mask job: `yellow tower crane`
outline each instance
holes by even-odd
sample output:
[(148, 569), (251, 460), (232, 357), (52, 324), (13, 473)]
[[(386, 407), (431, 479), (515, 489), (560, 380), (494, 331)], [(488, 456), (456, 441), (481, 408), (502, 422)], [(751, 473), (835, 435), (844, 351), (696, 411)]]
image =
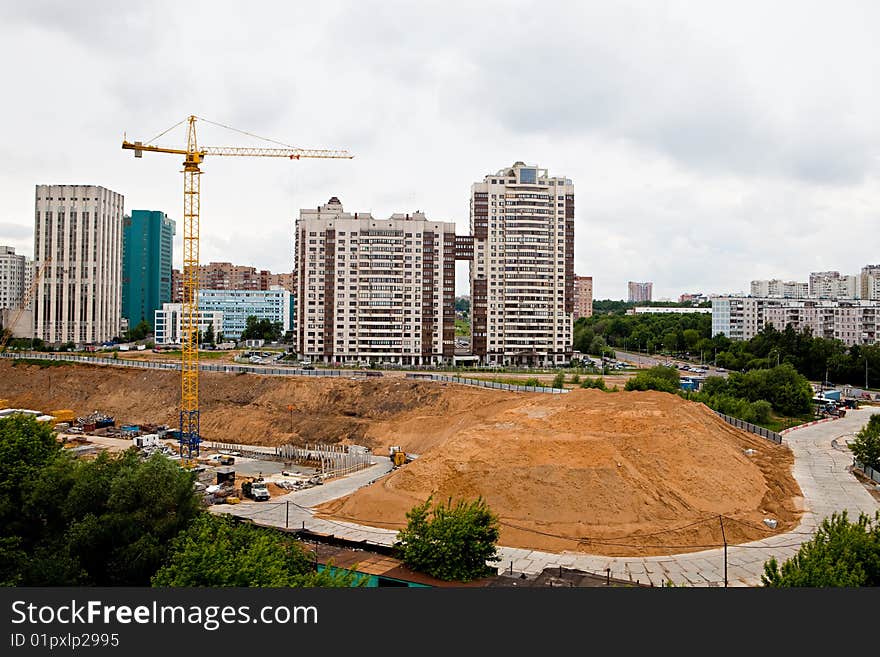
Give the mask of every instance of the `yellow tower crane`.
[(199, 120), (253, 137), (255, 135), (194, 116), (189, 116), (149, 141), (154, 141), (183, 123), (188, 123), (186, 149), (166, 148), (138, 141), (132, 142), (123, 139), (122, 148), (132, 150), (136, 158), (141, 158), (144, 152), (168, 153), (184, 156), (183, 168), (184, 180), (183, 243), (183, 291), (181, 321), (182, 364), (179, 443), (181, 456), (186, 452), (188, 457), (198, 456), (200, 439), (198, 337), (198, 299), (200, 211), (200, 166), (206, 156), (263, 157), (281, 157), (289, 159), (321, 158), (352, 159), (352, 155), (343, 150), (300, 149), (275, 141), (283, 148), (225, 147), (198, 146), (195, 121)]

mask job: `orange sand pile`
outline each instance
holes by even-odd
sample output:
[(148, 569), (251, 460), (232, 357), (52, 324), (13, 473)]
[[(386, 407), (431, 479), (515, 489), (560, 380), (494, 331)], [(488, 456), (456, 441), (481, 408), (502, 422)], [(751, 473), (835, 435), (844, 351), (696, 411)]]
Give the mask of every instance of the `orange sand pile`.
[[(797, 524), (800, 491), (790, 472), (793, 460), (790, 450), (729, 426), (703, 405), (658, 392), (606, 393), (594, 390), (576, 390), (564, 396), (531, 395), (458, 433), (382, 480), (347, 497), (325, 504), (320, 511), (328, 516), (382, 527), (401, 528), (408, 509), (433, 494), (435, 499), (483, 497), (502, 521), (501, 544), (552, 551), (572, 550), (609, 555), (662, 554), (697, 550), (723, 545), (719, 516), (726, 516), (724, 530), (729, 544), (754, 540), (793, 528)], [(773, 532), (761, 521), (773, 517), (779, 523)]]

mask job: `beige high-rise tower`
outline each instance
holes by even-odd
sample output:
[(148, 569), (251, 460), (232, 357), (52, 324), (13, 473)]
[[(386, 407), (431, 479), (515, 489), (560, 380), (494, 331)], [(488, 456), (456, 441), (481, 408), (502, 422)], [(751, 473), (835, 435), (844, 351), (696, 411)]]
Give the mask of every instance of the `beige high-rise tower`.
[(102, 187), (90, 185), (37, 185), (35, 204), (34, 267), (38, 269), (47, 258), (52, 258), (37, 287), (33, 305), (35, 337), (53, 344), (72, 342), (79, 344), (100, 343), (119, 335), (121, 322), (122, 240), (124, 199), (122, 195)]
[(510, 167), (486, 176), (471, 188), (470, 225), (473, 241), (473, 259), (470, 266), (472, 305), (472, 351), (483, 363), (500, 364), (549, 365), (566, 362), (571, 359), (574, 303), (574, 189), (571, 179), (549, 175), (547, 170), (517, 162)]

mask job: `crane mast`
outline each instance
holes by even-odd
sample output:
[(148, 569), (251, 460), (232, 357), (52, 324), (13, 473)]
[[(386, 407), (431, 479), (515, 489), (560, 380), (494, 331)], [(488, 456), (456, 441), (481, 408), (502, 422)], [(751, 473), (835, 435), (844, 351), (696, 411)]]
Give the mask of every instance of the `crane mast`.
[(144, 151), (183, 155), (184, 193), (183, 224), (183, 293), (181, 313), (181, 396), (179, 418), (179, 451), (181, 456), (198, 456), (201, 439), (199, 397), (199, 316), (198, 301), (199, 279), (200, 193), (201, 163), (206, 155), (245, 157), (280, 157), (297, 160), (307, 158), (351, 159), (352, 155), (343, 150), (302, 149), (293, 147), (275, 148), (229, 147), (199, 147), (196, 131), (196, 116), (192, 115), (187, 118), (187, 149), (176, 149), (123, 140), (122, 149), (134, 150), (134, 157), (141, 158)]

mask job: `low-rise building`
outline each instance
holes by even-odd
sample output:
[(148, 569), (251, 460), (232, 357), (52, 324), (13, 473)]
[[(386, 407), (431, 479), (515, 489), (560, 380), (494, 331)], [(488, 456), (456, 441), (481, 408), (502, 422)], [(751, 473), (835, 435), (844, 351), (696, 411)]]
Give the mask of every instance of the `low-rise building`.
[(225, 338), (239, 340), (246, 327), (248, 317), (253, 316), (260, 320), (281, 323), (282, 333), (293, 331), (295, 314), (294, 307), (294, 297), (289, 291), (280, 286), (276, 286), (269, 290), (213, 290), (199, 289), (198, 310), (221, 312), (222, 316), (222, 333)]
[[(161, 309), (157, 309), (154, 314), (154, 342), (158, 345), (181, 344), (182, 340), (181, 324), (182, 320), (182, 303), (164, 303)], [(216, 337), (223, 332), (223, 312), (199, 309), (197, 322), (199, 330), (205, 334), (211, 326)]]
[(766, 326), (772, 325), (780, 332), (790, 325), (799, 332), (809, 328), (813, 336), (840, 340), (848, 346), (859, 345), (872, 345), (877, 343), (877, 318), (880, 313), (880, 302), (867, 300), (795, 299), (741, 297), (718, 297), (712, 299), (712, 335), (721, 333), (734, 340), (749, 340)]

